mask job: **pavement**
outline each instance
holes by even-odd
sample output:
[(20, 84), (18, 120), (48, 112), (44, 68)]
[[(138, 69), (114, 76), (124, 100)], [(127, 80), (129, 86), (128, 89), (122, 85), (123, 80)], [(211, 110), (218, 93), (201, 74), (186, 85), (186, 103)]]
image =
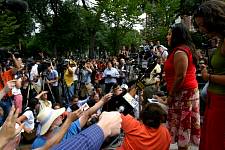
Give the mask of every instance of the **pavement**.
[[(178, 148), (177, 144), (171, 144), (170, 146), (170, 150), (178, 150)], [(189, 148), (189, 150), (198, 150), (199, 148), (197, 146), (191, 145)]]
[[(29, 144), (27, 145), (22, 145), (18, 148), (16, 149), (19, 150), (31, 150), (31, 145)], [(170, 150), (178, 150), (177, 144), (171, 144), (170, 146)], [(104, 150), (115, 150), (117, 146), (120, 146), (118, 145), (111, 145), (113, 146), (103, 149)], [(192, 146), (188, 149), (191, 150), (198, 150), (198, 147), (194, 146)]]

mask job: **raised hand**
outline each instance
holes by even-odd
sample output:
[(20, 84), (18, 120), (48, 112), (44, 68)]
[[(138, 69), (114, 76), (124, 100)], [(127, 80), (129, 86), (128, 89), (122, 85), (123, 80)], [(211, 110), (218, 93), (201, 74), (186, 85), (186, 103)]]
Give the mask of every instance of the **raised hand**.
[(122, 120), (121, 118), (121, 114), (118, 112), (103, 112), (99, 118), (99, 122), (96, 124), (99, 125), (101, 127), (104, 133), (105, 138), (109, 136), (113, 136), (119, 134), (120, 132)]
[(114, 93), (109, 93), (105, 95), (100, 99), (105, 103), (108, 102), (111, 98), (113, 94)]
[(72, 122), (79, 118), (83, 113), (82, 109), (80, 108), (75, 111), (68, 114), (67, 119)]
[(0, 130), (0, 140), (1, 138), (0, 145), (0, 149), (4, 147), (4, 145), (8, 143), (8, 141), (12, 139), (20, 133), (23, 127), (23, 124), (19, 126), (20, 127), (16, 129), (15, 127), (16, 123), (16, 120), (19, 114), (19, 109), (15, 110), (15, 106), (12, 106), (11, 110), (6, 120), (2, 126), (2, 128)]

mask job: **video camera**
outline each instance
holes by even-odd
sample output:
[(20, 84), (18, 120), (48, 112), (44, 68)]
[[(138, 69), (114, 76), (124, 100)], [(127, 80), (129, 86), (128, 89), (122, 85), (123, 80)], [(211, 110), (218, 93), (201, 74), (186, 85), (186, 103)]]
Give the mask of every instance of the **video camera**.
[(144, 79), (152, 73), (157, 64), (157, 59), (158, 59), (157, 57), (153, 55), (154, 56), (150, 58), (147, 63), (147, 67), (142, 74), (138, 79), (136, 83), (137, 87), (142, 90), (143, 89), (144, 89), (146, 85)]
[(51, 64), (51, 61), (49, 60), (43, 60), (38, 66), (38, 72), (39, 74), (42, 73), (42, 77), (48, 76), (47, 75), (48, 68)]

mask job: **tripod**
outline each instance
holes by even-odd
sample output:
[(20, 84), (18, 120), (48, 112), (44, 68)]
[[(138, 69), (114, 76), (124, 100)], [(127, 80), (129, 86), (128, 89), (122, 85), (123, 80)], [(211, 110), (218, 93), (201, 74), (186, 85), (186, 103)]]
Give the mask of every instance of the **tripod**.
[(53, 102), (54, 103), (56, 103), (55, 96), (53, 94), (51, 87), (47, 81), (48, 81), (46, 72), (43, 72), (42, 77), (42, 84), (41, 88), (43, 92), (46, 88), (45, 85), (47, 85), (47, 89), (48, 89)]

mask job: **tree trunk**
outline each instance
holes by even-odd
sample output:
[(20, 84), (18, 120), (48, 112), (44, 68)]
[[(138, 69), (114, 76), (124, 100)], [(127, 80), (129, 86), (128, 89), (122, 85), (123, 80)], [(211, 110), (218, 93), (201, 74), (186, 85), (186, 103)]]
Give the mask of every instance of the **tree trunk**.
[(89, 56), (90, 58), (94, 58), (95, 56), (94, 57), (95, 50), (95, 46), (96, 48), (95, 44), (96, 38), (96, 32), (94, 31), (91, 35), (90, 43)]

